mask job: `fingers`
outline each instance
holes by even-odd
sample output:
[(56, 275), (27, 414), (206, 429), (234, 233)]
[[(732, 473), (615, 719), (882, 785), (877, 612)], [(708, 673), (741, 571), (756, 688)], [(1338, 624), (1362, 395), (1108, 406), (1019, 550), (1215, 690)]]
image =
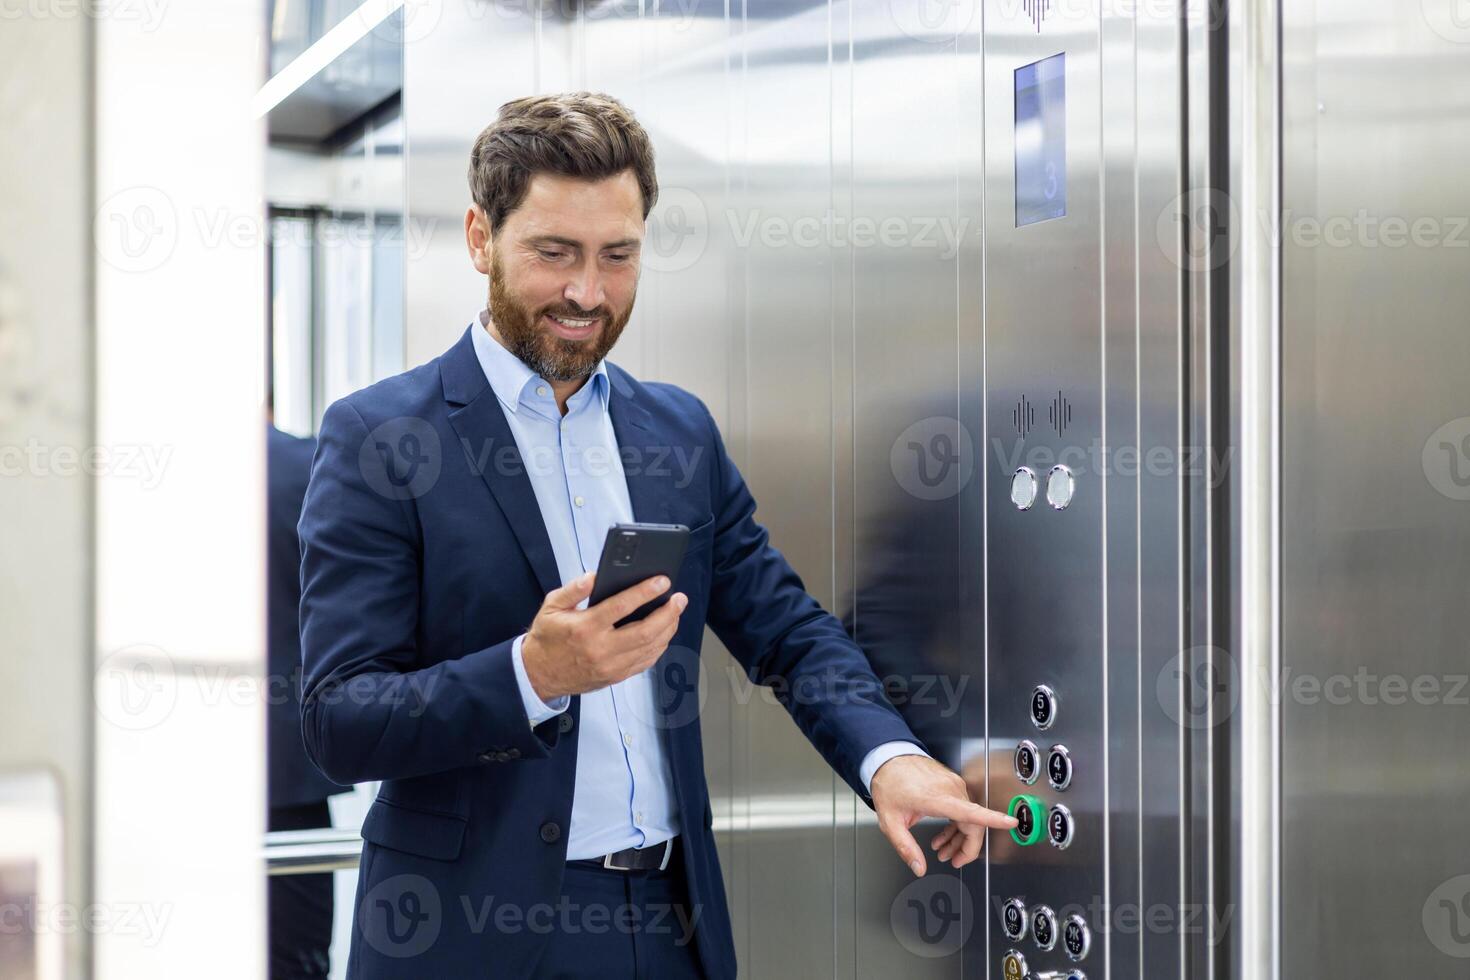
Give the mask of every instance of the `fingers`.
[(666, 602), (640, 621), (614, 629), (614, 635), (621, 642), (633, 645), (642, 645), (654, 642), (656, 638), (667, 632), (671, 639), (673, 631), (677, 629), (679, 618), (688, 603), (687, 595), (675, 592)]
[(1016, 819), (1005, 814), (990, 810), (982, 806), (953, 797), (939, 796), (927, 800), (923, 808), (926, 815), (947, 818), (959, 824), (993, 829), (1008, 830), (1018, 825)]
[(608, 627), (614, 624), (646, 603), (663, 594), (670, 586), (670, 580), (665, 576), (660, 575), (647, 579), (604, 600), (589, 610)]
[(591, 594), (595, 576), (594, 572), (587, 572), (547, 594), (543, 606), (547, 608), (559, 610), (572, 610), (585, 598)]
[(927, 866), (922, 850), (908, 828), (900, 823), (880, 820), (880, 827), (899, 856), (917, 877), (922, 877)]

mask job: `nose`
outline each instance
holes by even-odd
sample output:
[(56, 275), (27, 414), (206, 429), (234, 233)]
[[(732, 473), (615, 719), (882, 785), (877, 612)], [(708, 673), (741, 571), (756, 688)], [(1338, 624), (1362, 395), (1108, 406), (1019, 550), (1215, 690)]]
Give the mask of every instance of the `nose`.
[(564, 298), (585, 311), (596, 309), (602, 305), (605, 297), (603, 284), (597, 268), (597, 262), (583, 262), (577, 273), (567, 284), (564, 290)]

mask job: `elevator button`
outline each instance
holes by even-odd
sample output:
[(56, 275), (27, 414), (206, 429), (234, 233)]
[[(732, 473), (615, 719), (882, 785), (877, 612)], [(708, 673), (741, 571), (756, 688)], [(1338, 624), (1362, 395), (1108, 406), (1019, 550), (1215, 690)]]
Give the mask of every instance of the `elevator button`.
[(1090, 929), (1085, 920), (1080, 915), (1074, 914), (1068, 916), (1063, 929), (1063, 944), (1068, 957), (1074, 961), (1081, 961), (1087, 956), (1091, 946), (1091, 936)]
[(1037, 947), (1045, 952), (1051, 950), (1056, 946), (1057, 936), (1057, 923), (1055, 913), (1049, 906), (1039, 905), (1032, 909), (1030, 915), (1032, 936)]
[(1012, 898), (1006, 902), (1002, 910), (1002, 925), (1004, 934), (1010, 941), (1015, 942), (1024, 939), (1028, 928), (1028, 919), (1026, 907), (1023, 901), (1018, 898)]
[(1031, 785), (1035, 783), (1039, 775), (1039, 750), (1035, 743), (1028, 740), (1022, 740), (1017, 746), (1014, 759), (1014, 770), (1018, 779), (1027, 785)]
[(1017, 819), (1018, 825), (1009, 832), (1015, 842), (1023, 846), (1030, 846), (1039, 842), (1045, 829), (1045, 808), (1043, 802), (1037, 797), (1021, 793), (1011, 799), (1007, 814)]
[(1039, 730), (1048, 730), (1055, 721), (1057, 710), (1057, 697), (1054, 691), (1047, 685), (1040, 685), (1035, 688), (1031, 696), (1030, 711), (1032, 721)]
[(1065, 976), (1065, 980), (1087, 980), (1086, 974), (1079, 970), (1070, 970)]
[(1003, 980), (1024, 980), (1030, 975), (1025, 958), (1019, 951), (1012, 950), (1006, 954), (1003, 960)]
[(1048, 477), (1046, 494), (1048, 503), (1056, 510), (1064, 510), (1072, 501), (1075, 490), (1075, 480), (1069, 468), (1064, 465), (1056, 465), (1050, 472)]
[(1021, 511), (1029, 510), (1035, 502), (1038, 494), (1038, 478), (1036, 473), (1028, 467), (1021, 467), (1014, 472), (1010, 493), (1011, 502)]
[(1057, 804), (1052, 807), (1047, 823), (1047, 831), (1049, 840), (1052, 845), (1060, 849), (1065, 849), (1072, 843), (1074, 831), (1074, 821), (1070, 811), (1065, 805)]
[(1069, 750), (1063, 745), (1057, 744), (1050, 747), (1047, 763), (1048, 780), (1051, 787), (1059, 791), (1067, 789), (1071, 783), (1073, 772), (1073, 768)]

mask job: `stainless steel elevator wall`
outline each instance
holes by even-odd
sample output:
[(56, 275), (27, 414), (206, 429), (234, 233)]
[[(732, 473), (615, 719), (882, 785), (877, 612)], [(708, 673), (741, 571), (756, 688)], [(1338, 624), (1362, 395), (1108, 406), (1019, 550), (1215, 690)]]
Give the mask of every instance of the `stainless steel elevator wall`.
[(1283, 111), (1282, 590), (1282, 976), (1448, 976), (1462, 974), (1470, 945), (1470, 844), (1464, 821), (1470, 809), (1470, 657), (1470, 382), (1470, 182), (1470, 10), (1450, 2), (1391, 4), (1347, 0), (1301, 8), (1285, 3)]

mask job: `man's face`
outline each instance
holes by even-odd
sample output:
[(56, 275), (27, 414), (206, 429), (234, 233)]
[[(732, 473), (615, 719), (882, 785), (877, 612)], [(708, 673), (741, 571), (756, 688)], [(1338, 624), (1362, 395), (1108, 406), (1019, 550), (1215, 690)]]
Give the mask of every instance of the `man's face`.
[(485, 220), (477, 207), (467, 219), (467, 235), (475, 266), (490, 276), (490, 316), (504, 346), (535, 371), (550, 381), (571, 381), (587, 377), (616, 342), (631, 316), (636, 292), (644, 227), (641, 192), (631, 170), (603, 180), (589, 181), (544, 174), (533, 175), (524, 203), (507, 217), (492, 239), (474, 227)]

